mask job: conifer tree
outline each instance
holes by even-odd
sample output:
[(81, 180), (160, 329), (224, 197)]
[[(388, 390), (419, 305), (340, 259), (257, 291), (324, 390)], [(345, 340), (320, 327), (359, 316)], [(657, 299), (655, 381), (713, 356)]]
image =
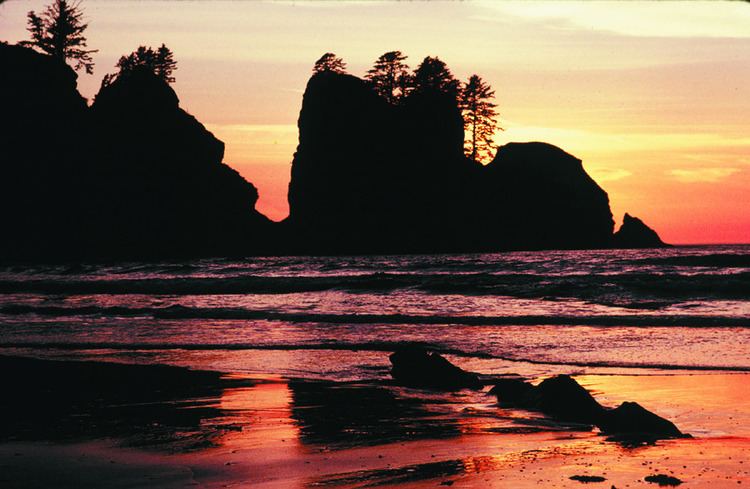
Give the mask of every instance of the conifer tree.
[(455, 78), (445, 63), (437, 57), (431, 57), (427, 56), (422, 62), (414, 73), (413, 86), (414, 92), (435, 91), (446, 93), (454, 96), (458, 95), (460, 84)]
[(346, 72), (346, 64), (342, 58), (338, 57), (333, 53), (328, 52), (319, 58), (315, 63), (313, 70), (314, 73), (330, 72), (342, 74)]
[(496, 109), (497, 105), (491, 101), (495, 95), (494, 90), (477, 75), (472, 75), (467, 83), (463, 85), (460, 95), (460, 106), (464, 120), (464, 129), (470, 136), (465, 142), (464, 148), (466, 156), (476, 162), (487, 163), (493, 156), (493, 152), (496, 147), (494, 143), (494, 134), (499, 128), (497, 121), (498, 114)]
[(31, 41), (24, 41), (18, 44), (37, 49), (63, 62), (70, 60), (75, 62), (74, 70), (84, 69), (87, 74), (92, 74), (94, 65), (91, 55), (99, 50), (87, 50), (87, 39), (82, 35), (88, 26), (83, 20), (83, 15), (79, 1), (55, 0), (51, 5), (47, 6), (39, 16), (33, 10), (28, 13), (28, 30), (31, 36)]
[[(155, 50), (150, 47), (140, 46), (133, 52), (127, 56), (122, 56), (117, 63), (116, 66), (119, 70), (118, 76), (132, 72), (137, 69), (147, 69), (163, 80), (168, 83), (172, 83), (176, 80), (172, 75), (173, 71), (177, 69), (177, 63), (174, 59), (172, 51), (163, 43), (160, 47)], [(111, 82), (114, 77), (110, 76), (107, 82)]]
[(406, 96), (411, 84), (411, 76), (408, 65), (403, 62), (407, 57), (399, 51), (391, 51), (380, 56), (376, 61), (372, 69), (369, 70), (365, 76), (375, 91), (391, 104), (397, 104), (402, 98)]
[(155, 60), (155, 71), (156, 75), (168, 83), (174, 83), (175, 79), (172, 75), (173, 71), (177, 69), (177, 63), (174, 59), (174, 56), (171, 50), (163, 43), (156, 51)]

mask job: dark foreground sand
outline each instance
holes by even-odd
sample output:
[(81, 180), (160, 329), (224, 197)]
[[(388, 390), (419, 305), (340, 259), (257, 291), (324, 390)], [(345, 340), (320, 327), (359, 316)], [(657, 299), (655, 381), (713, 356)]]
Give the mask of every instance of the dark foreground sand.
[(609, 442), (589, 428), (558, 424), (533, 413), (499, 408), (486, 393), (430, 393), (379, 383), (331, 383), (273, 378), (248, 378), (162, 366), (141, 366), (80, 362), (60, 362), (0, 357), (4, 386), (0, 410), (0, 488), (53, 487), (90, 488), (129, 487), (429, 487), (582, 487), (583, 483), (569, 479), (575, 475), (601, 476), (607, 479), (584, 487), (659, 487), (643, 480), (648, 474), (668, 474), (685, 481), (681, 487), (741, 487), (750, 484), (750, 375), (728, 374), (629, 376), (607, 375), (577, 377), (604, 404), (613, 405), (625, 399), (635, 400), (673, 421), (696, 438), (659, 442), (655, 445), (631, 447)]

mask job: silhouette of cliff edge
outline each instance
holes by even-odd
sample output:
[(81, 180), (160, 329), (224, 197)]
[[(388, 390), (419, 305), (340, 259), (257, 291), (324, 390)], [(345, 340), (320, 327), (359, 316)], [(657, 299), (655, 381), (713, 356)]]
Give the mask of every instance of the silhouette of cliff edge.
[(116, 78), (112, 84), (101, 89), (90, 109), (76, 89), (76, 74), (66, 65), (30, 49), (0, 43), (0, 62), (5, 74), (0, 79), (0, 99), (4, 108), (3, 118), (10, 122), (0, 136), (5, 153), (2, 165), (2, 214), (6, 238), (0, 246), (4, 258), (36, 260), (81, 259), (162, 258), (217, 255), (250, 254), (268, 250), (274, 226), (254, 208), (258, 196), (256, 188), (223, 162), (224, 144), (181, 108), (173, 88), (149, 71), (139, 70)]
[(77, 91), (77, 75), (71, 68), (52, 57), (40, 54), (29, 48), (0, 43), (0, 101), (2, 125), (0, 132), (0, 217), (3, 229), (3, 238), (0, 242), (0, 256), (6, 259), (23, 255), (42, 258), (67, 246), (69, 229), (79, 226), (70, 201), (79, 199), (75, 178), (80, 175), (79, 154), (87, 149), (86, 132), (86, 101)]
[(139, 250), (139, 254), (218, 254), (251, 253), (262, 249), (272, 224), (254, 208), (258, 198), (256, 188), (223, 162), (224, 144), (192, 116), (180, 108), (177, 96), (171, 87), (148, 70), (142, 69), (117, 77), (111, 85), (102, 88), (91, 107), (92, 137), (95, 162), (92, 173), (95, 181), (108, 183), (99, 187), (92, 197), (105, 217), (103, 233), (107, 246)]

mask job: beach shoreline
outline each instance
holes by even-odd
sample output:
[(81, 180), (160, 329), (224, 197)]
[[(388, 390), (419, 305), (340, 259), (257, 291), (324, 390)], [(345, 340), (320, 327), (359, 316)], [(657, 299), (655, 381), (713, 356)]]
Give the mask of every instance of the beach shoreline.
[[(628, 447), (614, 443), (590, 429), (566, 426), (535, 413), (499, 407), (486, 392), (441, 393), (402, 388), (381, 381), (331, 382), (198, 371), (174, 367), (0, 357), (5, 370), (32, 384), (18, 391), (21, 380), (11, 387), (3, 404), (5, 425), (0, 450), (3, 487), (110, 487), (363, 487), (368, 486), (431, 487), (442, 484), (457, 487), (579, 487), (581, 482), (569, 478), (576, 475), (604, 477), (595, 487), (647, 487), (644, 477), (660, 473), (677, 477), (694, 487), (733, 487), (750, 482), (750, 408), (744, 388), (750, 378), (747, 374), (659, 375), (583, 375), (576, 378), (606, 406), (632, 399), (669, 418), (694, 439), (660, 441), (648, 446)], [(95, 379), (90, 389), (80, 385), (66, 398), (55, 398), (81, 379)], [(69, 417), (87, 420), (82, 425), (62, 422)], [(109, 382), (120, 387), (102, 391), (101, 387)], [(68, 412), (59, 412), (62, 404), (69, 406)], [(31, 403), (43, 404), (31, 410)]]

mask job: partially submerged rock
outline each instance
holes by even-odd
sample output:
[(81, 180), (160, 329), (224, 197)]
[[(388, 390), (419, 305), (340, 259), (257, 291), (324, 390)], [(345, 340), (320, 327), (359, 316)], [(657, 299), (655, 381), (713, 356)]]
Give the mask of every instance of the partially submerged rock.
[(603, 434), (624, 436), (629, 440), (641, 437), (645, 439), (674, 438), (689, 436), (684, 434), (671, 422), (651, 412), (634, 402), (625, 402), (613, 410), (602, 406), (592, 397), (590, 393), (571, 377), (566, 375), (559, 375), (545, 380), (536, 386), (518, 379), (504, 379), (496, 383), (490, 393), (496, 395), (501, 403), (538, 411), (563, 421), (570, 421), (594, 425), (598, 427)]
[(539, 398), (538, 405), (540, 411), (561, 419), (586, 423), (592, 423), (603, 414), (604, 408), (593, 398), (589, 392), (568, 375), (559, 375), (543, 380), (536, 388)]
[(510, 378), (512, 379), (499, 379), (495, 381), (494, 386), (489, 393), (496, 395), (501, 403), (513, 405), (521, 407), (532, 407), (536, 398), (537, 391), (534, 385), (520, 379)]
[(647, 410), (635, 402), (625, 402), (616, 408), (605, 412), (598, 424), (602, 432), (606, 434), (636, 434), (653, 435), (671, 438), (684, 436), (676, 426), (671, 422)]
[(591, 424), (603, 414), (604, 408), (592, 397), (590, 393), (569, 376), (565, 375), (559, 375), (544, 380), (537, 387), (520, 379), (504, 379), (496, 383), (490, 393), (496, 395), (501, 403), (507, 404), (542, 412), (562, 420), (579, 422)]
[(439, 354), (420, 348), (409, 348), (396, 351), (389, 357), (392, 364), (391, 373), (395, 381), (404, 386), (444, 390), (456, 390), (464, 388), (479, 389), (483, 385), (477, 374), (466, 371), (454, 365)]

